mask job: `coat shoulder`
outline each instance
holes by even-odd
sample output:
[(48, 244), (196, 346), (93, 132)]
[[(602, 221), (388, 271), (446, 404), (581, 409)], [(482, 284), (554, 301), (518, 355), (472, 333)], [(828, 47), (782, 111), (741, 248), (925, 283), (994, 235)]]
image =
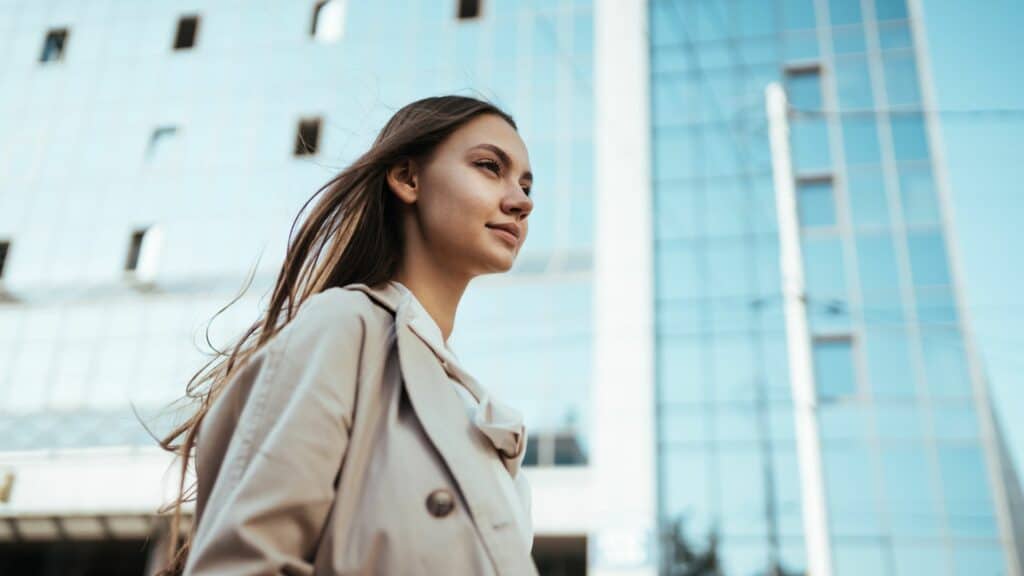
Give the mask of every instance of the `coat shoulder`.
[(309, 297), (299, 308), (292, 320), (275, 337), (279, 347), (292, 350), (307, 350), (318, 344), (352, 344), (365, 339), (368, 335), (378, 332), (390, 324), (390, 315), (373, 302), (371, 298), (359, 291), (333, 287)]

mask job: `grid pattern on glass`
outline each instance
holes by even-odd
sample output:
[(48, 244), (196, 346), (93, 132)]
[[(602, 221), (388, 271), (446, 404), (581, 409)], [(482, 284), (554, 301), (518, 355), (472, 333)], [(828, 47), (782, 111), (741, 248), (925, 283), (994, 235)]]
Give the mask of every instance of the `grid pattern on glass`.
[[(978, 438), (979, 429), (946, 246), (947, 242), (931, 157), (929, 129), (913, 41), (917, 29), (903, 0), (781, 0), (752, 4), (737, 0), (710, 2), (655, 0), (650, 4), (659, 425), (660, 451), (659, 496), (666, 525), (680, 515), (696, 528), (716, 525), (728, 536), (732, 530), (719, 490), (730, 443), (745, 438), (784, 446), (792, 440), (756, 426), (723, 430), (717, 404), (723, 397), (721, 375), (737, 372), (715, 361), (727, 338), (744, 333), (754, 352), (744, 358), (755, 366), (779, 352), (755, 343), (784, 329), (778, 306), (778, 276), (762, 273), (779, 264), (771, 250), (747, 250), (744, 257), (731, 258), (719, 239), (775, 244), (774, 196), (770, 180), (759, 186), (763, 156), (748, 152), (766, 149), (762, 91), (767, 81), (782, 81), (790, 98), (790, 124), (807, 290), (807, 313), (814, 340), (819, 395), (837, 400), (820, 407), (826, 494), (831, 511), (834, 560), (838, 574), (888, 573), (915, 574), (929, 553), (958, 555), (980, 548), (962, 535), (977, 529), (993, 562), (1000, 562), (982, 450), (947, 457), (974, 460), (981, 478), (952, 478), (962, 494), (942, 494), (943, 458), (956, 443)], [(777, 372), (781, 386), (767, 385), (768, 397), (788, 402), (788, 373)], [(907, 546), (905, 538), (934, 538), (933, 547)], [(723, 289), (715, 278), (750, 287), (747, 292)], [(914, 498), (903, 497), (908, 477), (921, 488)], [(729, 218), (715, 218), (714, 205), (732, 205)], [(977, 507), (974, 518), (964, 516), (967, 500)], [(961, 503), (947, 509), (945, 500), (956, 497)], [(759, 422), (755, 408), (747, 421)]]
[[(593, 88), (594, 12), (589, 0), (526, 5), (500, 0), (480, 4), (477, 17), (459, 21), (456, 2), (375, 3), (371, 6), (334, 0), (319, 9), (312, 3), (282, 4), (255, 11), (226, 4), (189, 16), (149, 7), (137, 9), (132, 27), (98, 18), (80, 24), (75, 31), (126, 46), (138, 39), (129, 32), (143, 26), (168, 33), (145, 39), (139, 50), (111, 50), (111, 57), (73, 63), (84, 77), (118, 68), (121, 81), (99, 84), (95, 98), (62, 100), (59, 90), (30, 95), (52, 108), (92, 118), (109, 129), (103, 147), (84, 146), (90, 133), (65, 133), (78, 122), (54, 122), (29, 113), (19, 117), (0, 137), (2, 170), (15, 181), (33, 182), (22, 194), (1, 199), (0, 221), (16, 221), (17, 255), (4, 270), (4, 282), (39, 298), (30, 305), (3, 306), (17, 312), (3, 339), (0, 413), (45, 419), (53, 411), (117, 413), (131, 399), (148, 408), (179, 398), (186, 380), (202, 361), (193, 343), (202, 339), (201, 324), (233, 296), (262, 247), (269, 246), (256, 277), (266, 290), (293, 216), (335, 168), (352, 160), (399, 105), (436, 93), (463, 93), (491, 99), (513, 114), (529, 150), (536, 179), (530, 236), (513, 272), (480, 291), (502, 290), (507, 307), (466, 307), (459, 320), (467, 344), (484, 334), (502, 357), (470, 346), (460, 355), (489, 388), (531, 416), (532, 431), (572, 428), (575, 447), (586, 458), (591, 345), (589, 290), (594, 230)], [(148, 240), (131, 236), (145, 222), (160, 222), (164, 239), (151, 294), (125, 285), (124, 268), (146, 268)], [(321, 117), (314, 162), (292, 162), (298, 119), (313, 109)], [(258, 314), (245, 304), (215, 322), (215, 340), (222, 346)], [(225, 76), (215, 60), (260, 67), (260, 75)], [(8, 137), (47, 125), (34, 146), (13, 146)], [(511, 359), (521, 359), (534, 372), (530, 387), (509, 377), (520, 368)], [(520, 334), (540, 330), (533, 340), (495, 332), (492, 326), (518, 323)], [(47, 431), (20, 445), (44, 448), (63, 441)], [(164, 59), (168, 47), (195, 48), (186, 59)], [(555, 464), (581, 459), (561, 441)], [(195, 98), (199, 87), (217, 85), (216, 98)], [(545, 311), (556, 323), (522, 313), (523, 306)], [(94, 297), (84, 298), (75, 288), (79, 284), (97, 285)], [(337, 37), (335, 5), (348, 8)], [(26, 172), (36, 154), (45, 163), (35, 176)], [(64, 339), (67, 330), (92, 334), (88, 339)], [(30, 199), (39, 206), (62, 206), (60, 210), (28, 210)], [(62, 304), (42, 295), (51, 293), (71, 301)], [(71, 179), (84, 193), (67, 194)], [(28, 22), (12, 12), (15, 28)], [(142, 131), (124, 118), (140, 119)], [(124, 158), (141, 161), (126, 169)], [(149, 443), (134, 436), (123, 442)]]

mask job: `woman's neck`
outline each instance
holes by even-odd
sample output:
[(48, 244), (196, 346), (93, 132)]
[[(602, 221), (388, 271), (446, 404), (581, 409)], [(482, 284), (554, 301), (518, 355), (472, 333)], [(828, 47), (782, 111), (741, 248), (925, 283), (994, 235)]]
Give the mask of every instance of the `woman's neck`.
[(453, 329), (457, 308), (468, 282), (455, 279), (449, 274), (445, 274), (443, 270), (432, 266), (418, 266), (403, 262), (393, 279), (409, 289), (438, 326), (446, 343)]

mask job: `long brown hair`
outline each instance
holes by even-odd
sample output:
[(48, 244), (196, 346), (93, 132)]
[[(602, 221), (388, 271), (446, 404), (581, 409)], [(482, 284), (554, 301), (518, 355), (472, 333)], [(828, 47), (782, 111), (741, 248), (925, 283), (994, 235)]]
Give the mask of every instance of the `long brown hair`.
[[(357, 282), (372, 285), (392, 278), (400, 261), (403, 245), (397, 202), (387, 183), (386, 175), (389, 168), (403, 160), (427, 161), (437, 147), (451, 134), (474, 117), (488, 113), (498, 115), (517, 129), (512, 117), (491, 103), (467, 96), (448, 95), (418, 99), (398, 110), (383, 127), (369, 150), (324, 185), (305, 203), (291, 226), (287, 250), (267, 308), (228, 350), (214, 350), (213, 357), (189, 379), (183, 401), (195, 405), (195, 412), (160, 441), (160, 445), (180, 458), (179, 492), (177, 498), (159, 509), (161, 514), (174, 511), (169, 523), (167, 562), (159, 575), (174, 575), (183, 571), (195, 529), (194, 523), (186, 539), (181, 543), (182, 504), (195, 499), (196, 485), (185, 486), (186, 478), (201, 423), (212, 403), (229, 380), (250, 357), (292, 320), (297, 310), (309, 297), (326, 289)], [(314, 200), (312, 209), (296, 233), (296, 225)], [(217, 314), (241, 298), (240, 294)]]

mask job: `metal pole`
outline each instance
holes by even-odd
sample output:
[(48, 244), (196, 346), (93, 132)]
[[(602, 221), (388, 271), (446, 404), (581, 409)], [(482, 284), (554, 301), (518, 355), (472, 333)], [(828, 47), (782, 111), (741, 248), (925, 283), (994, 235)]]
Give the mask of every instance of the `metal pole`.
[(781, 85), (772, 82), (765, 90), (777, 211), (783, 299), (791, 386), (795, 421), (805, 537), (810, 576), (832, 576), (832, 565), (819, 430), (817, 420), (815, 387), (812, 366), (811, 342), (807, 318), (799, 228), (789, 138), (786, 95)]

